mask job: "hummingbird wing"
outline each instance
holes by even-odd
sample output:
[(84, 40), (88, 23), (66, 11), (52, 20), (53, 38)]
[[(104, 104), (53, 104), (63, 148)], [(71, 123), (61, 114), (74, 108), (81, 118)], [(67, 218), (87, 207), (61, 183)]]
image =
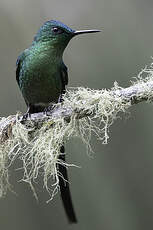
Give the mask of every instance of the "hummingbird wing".
[[(68, 176), (67, 170), (65, 166), (61, 164), (58, 164), (59, 178), (59, 182), (61, 197), (66, 214), (70, 223), (76, 223), (77, 221), (73, 206), (69, 185)], [(65, 87), (68, 83), (68, 75), (67, 68), (64, 63), (62, 63), (61, 72), (62, 85), (63, 89), (62, 90), (62, 94), (66, 93), (65, 92)], [(63, 145), (60, 150), (61, 154), (60, 153), (59, 159), (63, 161), (64, 164), (65, 162), (65, 149)], [(62, 98), (61, 96), (61, 100), (62, 102)]]
[(22, 58), (22, 54), (19, 56), (18, 57), (16, 63), (16, 79), (18, 84), (19, 86), (19, 84), (20, 70)]
[(62, 62), (61, 70), (61, 74), (62, 86), (62, 94), (66, 93), (65, 92), (65, 87), (68, 83), (68, 69), (66, 65)]
[(22, 62), (23, 64), (24, 60), (28, 53), (28, 49), (24, 50), (18, 57), (16, 63), (16, 79), (19, 86), (20, 88), (20, 73), (22, 66)]
[[(22, 65), (21, 67), (23, 61), (24, 61), (26, 49), (22, 54), (18, 56), (16, 63), (16, 80), (19, 86), (20, 89), (20, 73), (22, 69)], [(31, 112), (31, 113), (34, 112), (36, 111), (32, 111), (32, 109), (35, 107), (31, 107), (31, 110), (30, 108), (30, 107), (28, 103), (25, 99), (24, 97), (25, 102), (28, 107), (28, 110), (25, 114), (26, 117), (28, 113)]]
[[(24, 64), (25, 58), (28, 54), (28, 49), (27, 49), (25, 50), (24, 50), (22, 54), (18, 56), (16, 63), (16, 79), (20, 89), (21, 89), (21, 77), (22, 73), (24, 76)], [(24, 99), (26, 104), (28, 108), (27, 112), (24, 115), (25, 119), (26, 118), (28, 114), (40, 112), (44, 111), (45, 108), (41, 106), (36, 106), (29, 103), (28, 102), (24, 97)]]

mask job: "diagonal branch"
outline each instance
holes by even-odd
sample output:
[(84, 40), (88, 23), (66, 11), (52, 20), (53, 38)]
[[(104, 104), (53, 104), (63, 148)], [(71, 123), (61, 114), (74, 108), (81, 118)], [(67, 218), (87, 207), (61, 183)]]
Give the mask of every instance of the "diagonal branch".
[[(93, 103), (98, 104), (101, 100), (101, 102), (105, 101), (105, 106), (109, 108), (109, 104), (112, 104), (112, 101), (118, 101), (126, 107), (128, 103), (128, 109), (132, 105), (145, 101), (150, 101), (153, 97), (153, 76), (148, 77), (144, 79), (140, 77), (137, 81), (132, 83), (131, 87), (123, 88), (119, 87), (117, 83), (114, 83), (114, 87), (110, 90), (92, 90), (88, 88), (82, 88), (84, 87), (77, 88), (73, 88), (73, 90), (68, 91), (64, 97), (66, 102), (59, 104), (54, 105), (54, 109), (51, 109), (43, 113), (43, 112), (32, 114), (26, 120), (22, 120), (23, 116), (20, 114), (18, 114), (18, 118), (22, 124), (26, 124), (30, 121), (35, 121), (36, 124), (40, 122), (48, 121), (52, 120), (56, 121), (56, 119), (63, 118), (68, 121), (72, 118), (70, 117), (75, 115), (75, 119), (80, 119), (86, 117), (95, 115), (94, 111), (92, 108)], [(11, 124), (16, 122), (16, 115), (12, 115), (5, 119), (3, 118), (0, 123), (0, 131), (7, 129)], [(145, 69), (139, 74), (146, 73), (152, 74), (152, 70)], [(91, 105), (91, 108), (86, 106), (86, 102)], [(107, 105), (106, 100), (109, 100)]]

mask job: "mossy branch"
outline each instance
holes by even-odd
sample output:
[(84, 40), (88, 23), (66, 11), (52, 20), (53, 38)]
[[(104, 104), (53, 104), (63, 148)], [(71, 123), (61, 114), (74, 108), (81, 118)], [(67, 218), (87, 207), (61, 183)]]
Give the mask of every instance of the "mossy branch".
[[(87, 88), (74, 88), (67, 91), (63, 98), (64, 102), (55, 105), (46, 113), (42, 113), (32, 114), (28, 119), (24, 120), (22, 114), (13, 115), (6, 118), (1, 118), (0, 125), (0, 196), (4, 196), (9, 186), (8, 177), (8, 169), (16, 159), (20, 159), (22, 164), (23, 172), (23, 176), (22, 180), (29, 183), (36, 197), (36, 194), (32, 183), (37, 180), (39, 175), (43, 175), (44, 186), (50, 194), (52, 198), (58, 190), (58, 173), (56, 165), (58, 163), (62, 164), (64, 163), (59, 161), (60, 148), (62, 144), (66, 142), (72, 137), (76, 136), (81, 138), (88, 148), (90, 148), (90, 142), (91, 134), (93, 133), (101, 140), (103, 144), (107, 143), (109, 138), (108, 133), (110, 127), (120, 114), (125, 112), (133, 105), (143, 101), (150, 102), (153, 98), (153, 70), (151, 65), (150, 69), (145, 68), (138, 76), (135, 82), (132, 82), (131, 86), (127, 88), (122, 88), (115, 82), (113, 88), (108, 90), (104, 89), (98, 90), (94, 90)], [(50, 177), (56, 182), (50, 185)], [(69, 164), (65, 164), (66, 168)]]

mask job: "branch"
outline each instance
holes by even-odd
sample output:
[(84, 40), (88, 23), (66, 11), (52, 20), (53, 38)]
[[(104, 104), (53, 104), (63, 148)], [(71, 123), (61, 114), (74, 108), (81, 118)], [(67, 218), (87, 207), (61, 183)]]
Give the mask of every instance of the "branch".
[[(54, 105), (45, 113), (40, 113), (32, 114), (28, 119), (24, 120), (22, 114), (13, 115), (6, 118), (1, 118), (0, 123), (0, 140), (1, 144), (0, 149), (0, 196), (5, 195), (9, 184), (8, 181), (8, 169), (16, 159), (20, 158), (24, 174), (22, 180), (29, 183), (36, 197), (33, 183), (38, 177), (40, 173), (43, 174), (44, 185), (49, 192), (52, 199), (58, 190), (58, 174), (56, 166), (57, 163), (63, 164), (63, 162), (59, 162), (60, 146), (74, 136), (80, 137), (82, 141), (86, 144), (88, 150), (90, 148), (90, 142), (91, 134), (93, 133), (101, 140), (103, 144), (107, 143), (109, 138), (108, 133), (110, 127), (120, 114), (125, 112), (133, 105), (143, 101), (150, 102), (153, 98), (153, 71), (151, 67), (150, 69), (144, 69), (138, 76), (137, 80), (128, 88), (120, 88), (116, 82), (113, 88), (109, 90), (104, 89), (100, 90), (94, 90), (87, 88), (74, 88), (66, 92), (63, 103)], [(55, 180), (55, 182), (52, 190), (50, 190), (51, 186), (48, 184), (51, 177)]]

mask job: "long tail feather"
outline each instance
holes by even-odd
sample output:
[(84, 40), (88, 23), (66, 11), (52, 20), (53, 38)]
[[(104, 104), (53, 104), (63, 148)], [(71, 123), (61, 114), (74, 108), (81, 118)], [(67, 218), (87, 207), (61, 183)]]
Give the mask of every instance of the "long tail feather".
[[(60, 164), (58, 164), (59, 175), (61, 174), (63, 177), (63, 179), (60, 175), (59, 178), (59, 182), (61, 197), (66, 214), (70, 223), (76, 223), (77, 221), (77, 219), (74, 210), (72, 201), (71, 196), (68, 180), (68, 176), (66, 167)], [(64, 155), (65, 149), (63, 145), (61, 148), (61, 153), (64, 153), (60, 155), (59, 158), (61, 160), (64, 162), (65, 162), (65, 153)]]

